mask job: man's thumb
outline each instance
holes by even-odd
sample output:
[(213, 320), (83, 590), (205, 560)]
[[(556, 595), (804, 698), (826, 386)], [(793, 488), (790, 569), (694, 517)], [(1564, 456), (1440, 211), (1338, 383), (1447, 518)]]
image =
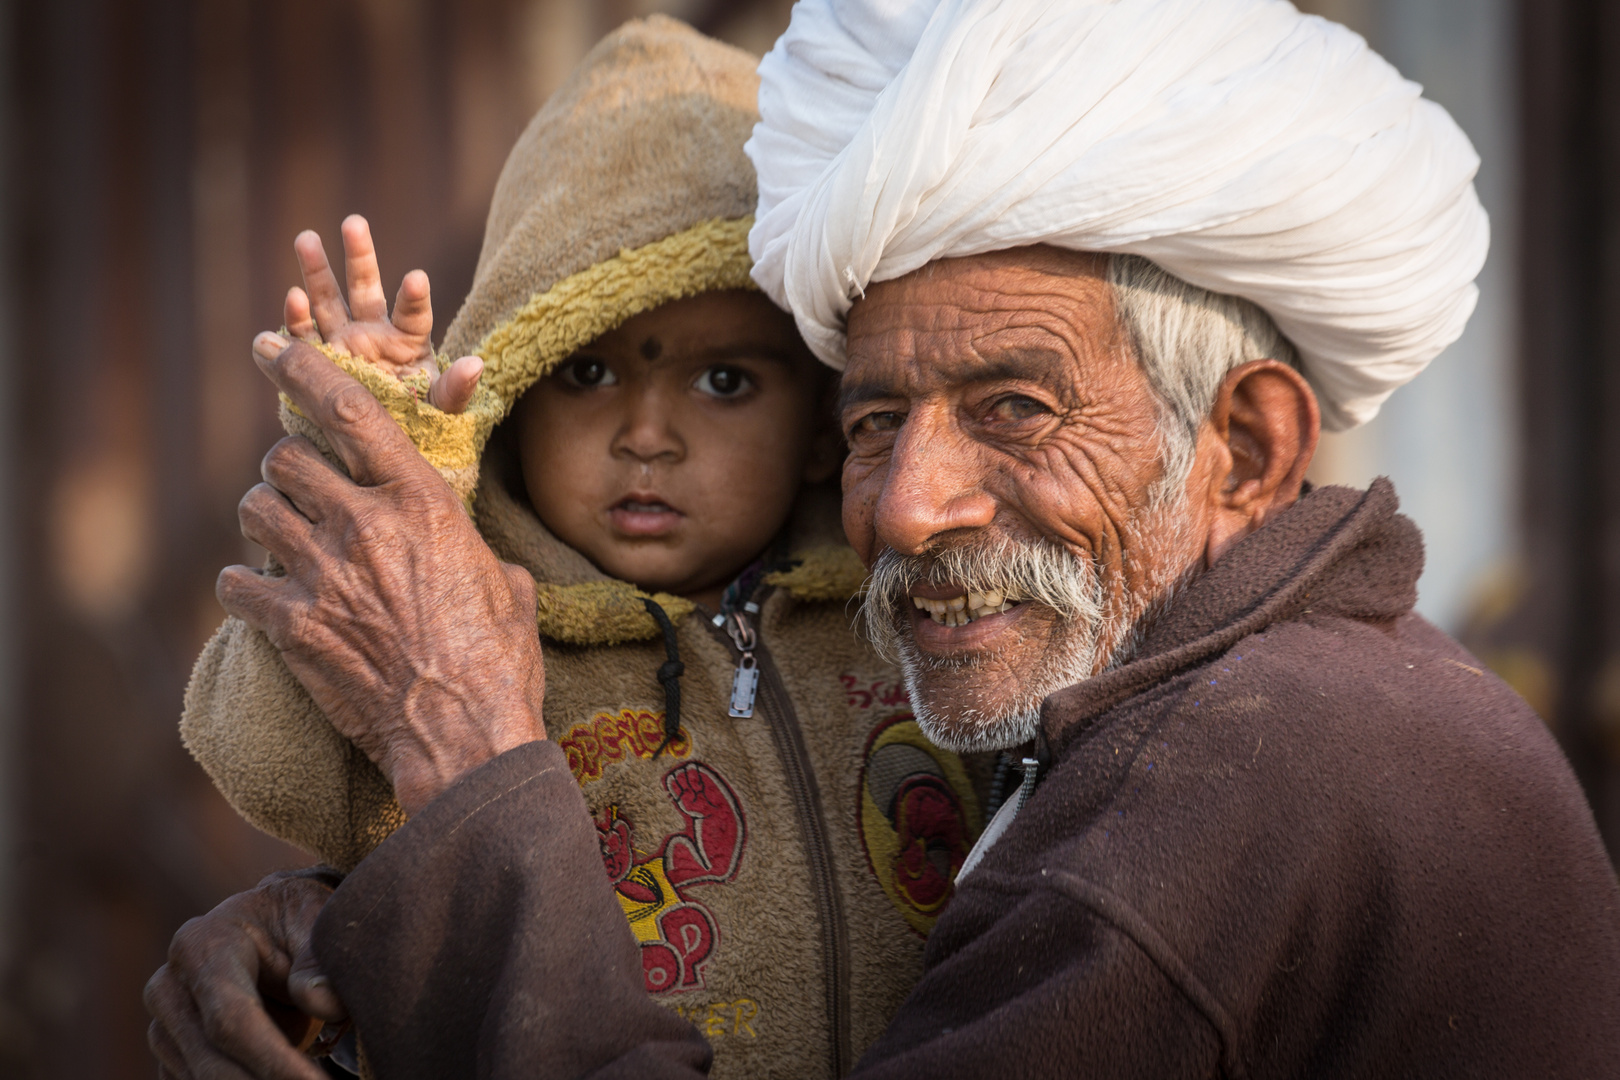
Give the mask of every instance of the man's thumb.
[(296, 1006), (308, 1015), (330, 1022), (340, 1021), (347, 1018), (347, 1011), (339, 999), (328, 978), (320, 969), (312, 950), (306, 948), (295, 960), (287, 980), (288, 994)]

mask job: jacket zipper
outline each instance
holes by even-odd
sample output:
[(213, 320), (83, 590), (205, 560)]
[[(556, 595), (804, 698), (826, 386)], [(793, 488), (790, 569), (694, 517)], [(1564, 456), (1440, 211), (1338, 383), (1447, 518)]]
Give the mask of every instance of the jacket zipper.
[[(830, 1063), (834, 1077), (846, 1076), (851, 1066), (850, 1057), (848, 964), (849, 950), (847, 930), (834, 877), (831, 850), (819, 792), (796, 714), (769, 650), (757, 638), (753, 647), (759, 675), (759, 687), (769, 705), (766, 719), (797, 809), (822, 933), (822, 952), (826, 999), (825, 1003), (831, 1027)], [(722, 630), (720, 634), (740, 662), (743, 654)]]

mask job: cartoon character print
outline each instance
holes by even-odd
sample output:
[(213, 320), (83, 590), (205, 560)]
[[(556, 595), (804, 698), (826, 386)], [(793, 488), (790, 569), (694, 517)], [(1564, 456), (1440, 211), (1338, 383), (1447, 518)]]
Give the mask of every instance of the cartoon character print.
[(961, 802), (944, 777), (931, 769), (932, 762), (917, 761), (919, 770), (908, 774), (895, 789), (889, 801), (889, 819), (896, 832), (898, 854), (894, 859), (895, 885), (912, 909), (933, 915), (943, 906), (970, 846)]
[[(954, 880), (980, 829), (980, 813), (970, 780), (959, 758), (929, 742), (909, 710), (890, 714), (876, 725), (868, 737), (859, 784), (857, 821), (870, 868), (894, 906), (917, 933), (927, 935), (952, 893)], [(846, 675), (843, 680), (852, 708), (908, 707), (903, 688), (894, 683), (861, 681)]]
[(604, 865), (635, 936), (640, 943), (646, 989), (650, 993), (681, 992), (703, 988), (705, 968), (719, 942), (719, 930), (709, 910), (687, 894), (693, 886), (731, 881), (738, 871), (746, 841), (746, 822), (736, 796), (724, 781), (709, 765), (693, 762), (678, 766), (664, 776), (664, 788), (686, 822), (684, 830), (666, 837), (658, 852), (637, 860), (631, 823), (611, 804), (597, 823)]

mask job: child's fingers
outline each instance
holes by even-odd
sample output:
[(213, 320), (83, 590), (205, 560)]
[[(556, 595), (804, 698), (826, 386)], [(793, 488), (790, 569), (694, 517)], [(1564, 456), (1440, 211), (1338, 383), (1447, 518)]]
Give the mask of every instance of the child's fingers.
[(392, 319), (393, 325), (405, 333), (427, 339), (432, 333), (432, 315), (429, 280), (424, 271), (414, 270), (405, 276), (396, 297)]
[(429, 390), (428, 398), (429, 404), (447, 413), (462, 413), (469, 404), (483, 368), (483, 360), (476, 356), (466, 356), (458, 359), (437, 376)]
[(284, 324), (292, 336), (308, 341), (317, 342), (321, 340), (311, 314), (310, 301), (304, 290), (296, 286), (289, 289), (284, 305)]
[(319, 333), (330, 341), (349, 321), (349, 314), (339, 285), (332, 270), (319, 235), (311, 230), (305, 230), (294, 239), (294, 246), (314, 319), (318, 326)]
[(349, 298), (349, 308), (354, 319), (362, 321), (384, 321), (388, 317), (386, 297), (383, 290), (374, 246), (367, 221), (362, 215), (352, 214), (343, 221), (341, 230), (344, 244), (346, 276)]

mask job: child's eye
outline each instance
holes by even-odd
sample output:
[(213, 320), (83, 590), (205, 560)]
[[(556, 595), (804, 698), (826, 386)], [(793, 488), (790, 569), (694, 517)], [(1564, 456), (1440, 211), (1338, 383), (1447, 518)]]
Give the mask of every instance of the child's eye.
[(721, 398), (729, 398), (738, 396), (752, 385), (752, 381), (747, 374), (738, 368), (725, 366), (716, 366), (705, 370), (694, 385), (700, 392)]
[(565, 382), (576, 387), (589, 388), (614, 385), (619, 380), (602, 360), (589, 357), (582, 357), (566, 363), (562, 368), (560, 374)]

